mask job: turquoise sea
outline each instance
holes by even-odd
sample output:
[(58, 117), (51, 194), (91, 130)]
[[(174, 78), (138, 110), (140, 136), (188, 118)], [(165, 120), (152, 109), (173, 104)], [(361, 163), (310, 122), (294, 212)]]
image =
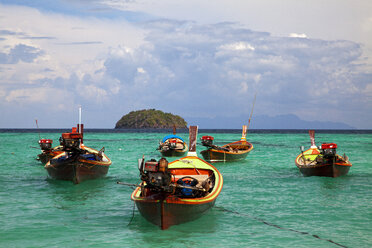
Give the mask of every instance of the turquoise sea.
[[(333, 142), (338, 144), (338, 154), (347, 154), (353, 164), (348, 175), (338, 178), (302, 177), (293, 160), (300, 151), (301, 144), (308, 148), (310, 141), (307, 131), (253, 131), (248, 134), (248, 139), (255, 147), (244, 162), (214, 163), (224, 177), (224, 187), (212, 210), (196, 221), (172, 227), (164, 231), (146, 221), (139, 213), (130, 199), (131, 188), (115, 182), (139, 183), (137, 159), (145, 154), (146, 158), (161, 158), (156, 150), (159, 140), (168, 133), (152, 132), (133, 132), (87, 131), (84, 136), (86, 145), (95, 149), (106, 148), (106, 153), (113, 162), (106, 178), (88, 181), (75, 186), (72, 182), (49, 179), (43, 166), (35, 159), (40, 150), (32, 147), (38, 147), (38, 131), (3, 130), (0, 135), (0, 247), (271, 247), (372, 247), (372, 132), (338, 132), (330, 131), (316, 132), (316, 143)], [(206, 130), (200, 130), (198, 137), (208, 134), (214, 136), (217, 144), (228, 143), (240, 139), (240, 130), (229, 130), (213, 133)], [(53, 139), (56, 145), (62, 131), (41, 132), (41, 137)], [(188, 140), (188, 133), (178, 134)], [(200, 151), (204, 148), (199, 145), (196, 150)]]

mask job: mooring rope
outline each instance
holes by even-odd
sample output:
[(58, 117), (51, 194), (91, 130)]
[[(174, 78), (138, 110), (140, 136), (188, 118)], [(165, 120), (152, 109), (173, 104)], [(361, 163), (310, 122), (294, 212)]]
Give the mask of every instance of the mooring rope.
[(130, 225), (134, 218), (135, 208), (135, 202), (133, 202), (132, 216), (128, 224), (126, 225), (129, 226)]
[(226, 209), (222, 207), (215, 206), (214, 208), (218, 209), (222, 211), (238, 215), (243, 216), (245, 216), (258, 221), (265, 224), (279, 229), (286, 230), (294, 232), (305, 235), (309, 235), (320, 240), (322, 240), (327, 241), (336, 245), (340, 247), (347, 248), (347, 246), (345, 246), (336, 242), (332, 241), (334, 240), (322, 238), (315, 234), (312, 234), (308, 232), (300, 231), (290, 228), (281, 227), (281, 226), (268, 222), (260, 218), (256, 217), (246, 214), (240, 213), (236, 211)]

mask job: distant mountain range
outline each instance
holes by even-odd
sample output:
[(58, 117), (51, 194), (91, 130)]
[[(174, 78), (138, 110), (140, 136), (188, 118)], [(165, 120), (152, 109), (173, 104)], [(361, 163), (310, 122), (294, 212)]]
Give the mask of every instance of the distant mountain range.
[[(286, 115), (278, 115), (273, 117), (265, 115), (260, 115), (254, 116), (253, 115), (249, 129), (354, 129), (356, 128), (341, 122), (319, 121), (306, 121), (301, 119), (297, 116), (292, 114)], [(233, 118), (221, 117), (208, 118), (200, 117), (202, 118), (194, 117), (186, 117), (185, 119), (189, 125), (198, 125), (202, 129), (240, 129), (242, 125), (248, 123), (248, 117), (231, 117)]]

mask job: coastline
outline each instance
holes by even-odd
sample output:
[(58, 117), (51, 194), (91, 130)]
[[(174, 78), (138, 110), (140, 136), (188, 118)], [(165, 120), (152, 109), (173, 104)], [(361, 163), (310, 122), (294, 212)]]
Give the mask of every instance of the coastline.
[[(83, 132), (90, 133), (168, 133), (172, 132), (172, 129), (119, 129), (111, 128), (113, 129), (97, 128), (86, 128)], [(0, 133), (56, 133), (54, 132), (60, 133), (64, 132), (69, 131), (70, 128), (45, 128), (41, 129), (33, 128), (0, 128)], [(313, 129), (318, 133), (353, 134), (372, 134), (372, 129)], [(250, 133), (307, 133), (309, 129), (252, 129), (247, 132)], [(241, 129), (199, 129), (199, 133), (241, 133)], [(188, 129), (177, 129), (177, 133), (188, 133)]]

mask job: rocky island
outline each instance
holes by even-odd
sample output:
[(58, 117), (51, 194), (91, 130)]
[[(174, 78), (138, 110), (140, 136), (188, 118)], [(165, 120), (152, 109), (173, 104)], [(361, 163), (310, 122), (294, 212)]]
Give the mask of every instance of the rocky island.
[(174, 115), (170, 113), (165, 113), (159, 110), (152, 109), (143, 110), (133, 111), (123, 116), (116, 124), (115, 129), (125, 128), (128, 129), (140, 129), (144, 128), (157, 129), (169, 129), (174, 127), (179, 128), (187, 128), (187, 122), (181, 117), (177, 115)]

